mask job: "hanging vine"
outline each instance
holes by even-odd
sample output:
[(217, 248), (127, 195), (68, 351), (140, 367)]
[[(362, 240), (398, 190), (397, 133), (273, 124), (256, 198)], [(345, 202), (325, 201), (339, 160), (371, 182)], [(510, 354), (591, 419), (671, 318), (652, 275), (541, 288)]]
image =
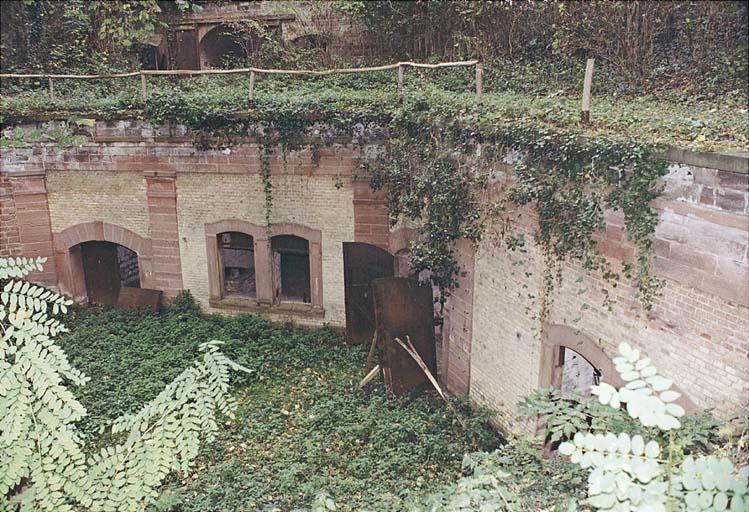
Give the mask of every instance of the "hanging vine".
[[(393, 225), (400, 219), (413, 220), (421, 234), (411, 247), (411, 265), (416, 271), (429, 270), (431, 282), (440, 288), (443, 301), (457, 285), (462, 272), (454, 251), (455, 243), (463, 238), (477, 245), (490, 227), (500, 232), (500, 239), (510, 250), (523, 247), (525, 234), (514, 224), (513, 214), (524, 205), (534, 210), (539, 223), (534, 237), (543, 254), (545, 269), (539, 316), (545, 316), (554, 287), (561, 281), (561, 262), (577, 259), (585, 270), (595, 271), (614, 286), (623, 278), (634, 280), (642, 304), (649, 309), (662, 282), (650, 272), (651, 244), (658, 218), (648, 204), (659, 194), (657, 178), (667, 171), (667, 162), (659, 157), (662, 149), (654, 145), (603, 137), (583, 138), (577, 132), (547, 129), (535, 117), (506, 117), (483, 108), (458, 102), (435, 101), (429, 94), (410, 90), (401, 101), (378, 101), (362, 104), (361, 98), (348, 100), (346, 94), (336, 97), (334, 106), (308, 100), (255, 102), (249, 117), (256, 128), (262, 125), (260, 159), (266, 206), (266, 223), (270, 225), (273, 194), (269, 158), (271, 145), (281, 144), (284, 152), (310, 134), (327, 131), (361, 138), (362, 127), (387, 127), (387, 131), (375, 131), (377, 142), (384, 141), (384, 153), (372, 160), (362, 159), (370, 174), (372, 189), (387, 189), (386, 205)], [(171, 98), (151, 112), (154, 120), (172, 119), (198, 130), (226, 134), (246, 126), (248, 116), (238, 119)], [(595, 235), (605, 229), (604, 211), (608, 209), (623, 211), (627, 236), (637, 249), (634, 261), (625, 263), (621, 270), (615, 271), (599, 250)], [(509, 152), (520, 157), (513, 160), (511, 176), (500, 204), (487, 204), (483, 193), (496, 167)], [(316, 136), (327, 144), (323, 135)]]
[[(649, 309), (661, 283), (650, 271), (651, 243), (658, 217), (648, 204), (660, 193), (656, 179), (667, 171), (667, 164), (659, 155), (658, 149), (629, 141), (619, 141), (602, 138), (584, 139), (575, 133), (556, 132), (516, 123), (500, 125), (483, 123), (480, 116), (467, 117), (448, 109), (434, 109), (425, 104), (405, 102), (401, 115), (392, 122), (385, 155), (369, 165), (373, 189), (388, 188), (387, 207), (393, 224), (402, 217), (417, 221), (421, 237), (412, 247), (412, 264), (416, 271), (431, 269), (431, 278), (445, 296), (456, 284), (461, 272), (454, 254), (453, 243), (461, 237), (475, 243), (480, 241), (490, 221), (503, 223), (502, 235), (509, 248), (521, 247), (524, 239), (511, 229), (508, 215), (513, 208), (530, 204), (539, 218), (535, 239), (544, 254), (545, 267), (540, 316), (545, 317), (552, 291), (562, 276), (560, 262), (570, 259), (578, 260), (586, 270), (597, 271), (615, 287), (622, 277), (598, 250), (594, 234), (605, 230), (604, 211), (610, 209), (623, 211), (628, 238), (637, 248), (636, 261), (624, 263), (622, 274), (627, 278), (634, 278), (642, 304)], [(493, 209), (480, 201), (478, 193), (484, 189), (494, 166), (509, 150), (521, 156), (513, 165), (514, 176), (501, 205)]]
[(265, 202), (265, 214), (266, 230), (269, 238), (271, 234), (271, 226), (273, 199), (273, 186), (271, 178), (270, 157), (270, 151), (271, 139), (269, 135), (264, 134), (261, 138), (258, 148), (260, 159), (260, 174), (262, 179)]

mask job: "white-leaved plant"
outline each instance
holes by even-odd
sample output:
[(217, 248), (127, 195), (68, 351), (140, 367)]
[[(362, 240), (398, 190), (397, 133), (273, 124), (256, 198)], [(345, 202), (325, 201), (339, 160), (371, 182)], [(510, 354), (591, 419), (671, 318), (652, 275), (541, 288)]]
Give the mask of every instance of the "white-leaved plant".
[[(572, 442), (563, 442), (559, 448), (560, 453), (570, 456), (571, 461), (589, 470), (587, 503), (600, 511), (625, 512), (725, 511), (742, 512), (749, 510), (749, 491), (747, 487), (749, 468), (745, 467), (737, 471), (730, 460), (710, 457), (686, 457), (680, 466), (672, 464), (672, 444), (665, 450), (654, 440), (647, 441), (640, 435), (631, 436), (626, 433), (586, 434), (578, 432)], [(601, 403), (618, 409), (623, 403), (629, 415), (643, 424), (669, 432), (681, 426), (678, 418), (684, 415), (684, 409), (675, 403), (681, 394), (671, 389), (672, 381), (659, 375), (650, 361), (625, 342), (619, 346), (620, 357), (613, 359), (617, 370), (627, 384), (618, 390), (604, 382), (592, 388)]]
[(201, 343), (202, 358), (183, 372), (157, 396), (136, 413), (117, 418), (110, 427), (116, 443), (88, 456), (75, 424), (87, 414), (67, 385), (82, 386), (89, 379), (71, 365), (62, 349), (54, 343), (53, 337), (67, 330), (54, 316), (59, 312), (65, 313), (71, 302), (60, 295), (21, 279), (34, 270), (41, 270), (44, 259), (0, 258), (0, 469), (0, 509), (7, 510), (53, 512), (78, 510), (126, 512), (140, 510), (157, 499), (162, 481), (170, 471), (187, 471), (197, 455), (201, 440), (210, 439), (218, 429), (217, 414), (233, 415), (236, 405), (229, 391), (229, 370), (250, 371), (231, 361), (219, 351), (220, 341)]

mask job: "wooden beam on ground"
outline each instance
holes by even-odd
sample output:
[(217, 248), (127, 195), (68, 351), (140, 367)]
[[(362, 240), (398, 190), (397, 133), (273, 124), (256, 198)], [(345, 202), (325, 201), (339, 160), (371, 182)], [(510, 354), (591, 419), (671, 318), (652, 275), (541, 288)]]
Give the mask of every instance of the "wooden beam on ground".
[(410, 355), (419, 366), (443, 400), (447, 402), (447, 396), (443, 391), (427, 366), (420, 356), (411, 342), (409, 337), (407, 337), (407, 344), (398, 338), (394, 340), (396, 342)]
[(367, 369), (371, 368), (374, 362), (374, 357), (376, 349), (377, 341), (377, 330), (375, 329), (368, 354), (365, 368)]
[(380, 373), (380, 368), (379, 364), (374, 366), (369, 372), (360, 382), (358, 386), (359, 389), (362, 389)]

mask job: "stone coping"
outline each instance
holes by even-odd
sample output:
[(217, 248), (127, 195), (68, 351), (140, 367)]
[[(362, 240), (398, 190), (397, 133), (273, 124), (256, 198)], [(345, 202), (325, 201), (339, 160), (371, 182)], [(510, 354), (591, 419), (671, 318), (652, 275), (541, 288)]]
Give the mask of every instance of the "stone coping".
[(669, 161), (706, 168), (715, 169), (743, 174), (749, 174), (749, 151), (704, 152), (699, 152), (672, 147), (667, 150), (666, 157)]

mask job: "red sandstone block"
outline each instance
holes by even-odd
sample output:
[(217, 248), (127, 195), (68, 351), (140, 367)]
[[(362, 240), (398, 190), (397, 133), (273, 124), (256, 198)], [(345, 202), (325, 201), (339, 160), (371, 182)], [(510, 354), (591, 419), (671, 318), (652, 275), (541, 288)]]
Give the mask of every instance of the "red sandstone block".
[(669, 259), (662, 258), (655, 256), (653, 265), (656, 274), (660, 276), (670, 278), (679, 283), (699, 289), (703, 289), (702, 287), (703, 279), (709, 279), (711, 275), (705, 275), (705, 272), (693, 268)]
[(743, 306), (749, 306), (749, 273), (746, 273), (724, 277), (720, 276), (709, 276), (704, 280), (702, 290)]
[(45, 227), (49, 228), (50, 223), (49, 218), (48, 212), (33, 212), (35, 213), (23, 214), (19, 214), (16, 219), (18, 226), (35, 227)]
[(22, 243), (22, 254), (26, 257), (30, 257), (45, 256), (49, 258), (53, 257), (53, 250), (51, 242), (33, 242), (29, 243)]
[(163, 264), (154, 264), (154, 272), (160, 275), (164, 275), (165, 273), (174, 274), (180, 274), (181, 270), (181, 266), (178, 264), (171, 265)]
[(158, 264), (163, 269), (163, 265), (179, 265), (180, 261), (179, 254), (172, 252), (171, 254), (163, 255), (158, 255), (154, 254), (152, 260), (153, 264)]
[(742, 192), (749, 191), (749, 175), (745, 174), (727, 171), (718, 171), (716, 176), (721, 187), (730, 188)]
[(153, 206), (162, 207), (169, 207), (175, 210), (176, 206), (176, 197), (162, 196), (148, 196), (148, 203), (149, 207)]
[(668, 258), (670, 254), (670, 245), (671, 245), (668, 241), (657, 238), (653, 242), (653, 246), (654, 254), (661, 257)]
[(712, 274), (716, 268), (716, 256), (711, 254), (706, 254), (692, 250), (688, 245), (675, 243), (670, 246), (670, 254), (669, 259)]
[(149, 215), (158, 214), (165, 214), (176, 215), (176, 210), (174, 206), (155, 206), (149, 204)]
[(743, 212), (746, 204), (745, 195), (743, 191), (736, 191), (728, 189), (719, 189), (715, 197), (715, 205), (722, 209), (734, 212)]
[(634, 255), (634, 248), (630, 245), (605, 238), (598, 243), (598, 248), (600, 252), (608, 257), (624, 261), (629, 261)]
[(365, 224), (380, 225), (388, 226), (388, 215), (383, 212), (378, 215), (369, 214), (355, 215), (355, 223)]

